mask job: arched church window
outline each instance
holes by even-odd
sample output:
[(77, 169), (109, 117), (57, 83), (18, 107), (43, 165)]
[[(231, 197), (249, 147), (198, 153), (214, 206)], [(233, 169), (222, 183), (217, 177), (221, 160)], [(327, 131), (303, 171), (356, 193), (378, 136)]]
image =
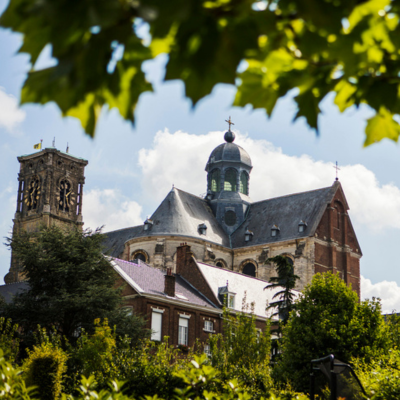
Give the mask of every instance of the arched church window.
[(237, 173), (235, 169), (228, 169), (225, 174), (224, 186), (224, 190), (227, 191), (234, 191), (234, 193), (237, 189)]
[(140, 262), (138, 261), (147, 262), (148, 260), (148, 256), (144, 250), (139, 250), (132, 253), (131, 258), (131, 262), (136, 263)]
[(244, 194), (247, 195), (248, 195), (248, 174), (244, 171), (243, 170), (240, 176), (240, 183), (239, 192)]
[(29, 185), (26, 191), (25, 202), (27, 206), (28, 211), (35, 210), (38, 208), (39, 199), (41, 191), (40, 181), (38, 177), (36, 176), (30, 180)]
[(256, 275), (256, 268), (254, 264), (252, 263), (246, 263), (243, 268), (242, 274), (250, 276), (255, 277)]
[(71, 186), (70, 182), (65, 179), (64, 179), (60, 181), (59, 192), (59, 210), (66, 212), (69, 212), (70, 207), (71, 203), (71, 192), (72, 194)]
[(138, 260), (145, 262), (146, 261), (145, 256), (141, 253), (140, 253), (136, 255), (135, 260), (135, 261)]
[(213, 192), (219, 192), (220, 190), (220, 170), (218, 169), (216, 169), (211, 172), (210, 186), (210, 190)]

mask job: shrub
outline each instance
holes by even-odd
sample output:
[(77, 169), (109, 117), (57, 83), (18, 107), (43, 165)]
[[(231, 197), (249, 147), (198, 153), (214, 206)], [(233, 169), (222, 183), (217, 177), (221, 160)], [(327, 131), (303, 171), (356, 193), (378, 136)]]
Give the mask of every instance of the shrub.
[(5, 359), (3, 351), (0, 348), (0, 398), (3, 400), (29, 400), (32, 392), (34, 388), (27, 388), (25, 382), (22, 377), (21, 374), (22, 371), (15, 369), (12, 364)]
[(18, 328), (18, 324), (12, 324), (12, 319), (7, 319), (3, 317), (0, 317), (0, 347), (3, 351), (3, 357), (10, 362), (15, 363), (19, 350), (19, 340), (16, 336)]
[(28, 350), (28, 358), (24, 363), (23, 368), (26, 373), (26, 381), (27, 385), (33, 385), (37, 387), (41, 400), (55, 400), (60, 398), (62, 387), (62, 379), (66, 369), (66, 365), (67, 357), (61, 348), (55, 346), (49, 342), (45, 342), (38, 346), (34, 346), (32, 350)]

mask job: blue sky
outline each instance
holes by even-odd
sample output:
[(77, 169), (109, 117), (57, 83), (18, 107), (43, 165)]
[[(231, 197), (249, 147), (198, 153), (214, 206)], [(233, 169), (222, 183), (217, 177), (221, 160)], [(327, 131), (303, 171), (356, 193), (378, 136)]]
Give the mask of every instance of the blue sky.
[[(85, 136), (78, 120), (61, 118), (60, 112), (53, 103), (45, 106), (29, 105), (18, 108), (19, 92), (29, 68), (27, 55), (15, 55), (20, 45), (20, 36), (5, 30), (0, 31), (0, 236), (7, 236), (11, 228), (16, 202), (18, 165), (17, 156), (34, 152), (33, 145), (43, 139), (44, 146), (51, 146), (54, 136), (57, 148), (64, 151), (68, 142), (71, 154), (90, 160), (86, 172), (83, 215), (86, 224), (93, 228), (105, 224), (105, 231), (141, 223), (167, 194), (173, 184), (184, 190), (197, 194), (205, 193), (206, 187), (205, 165), (212, 149), (223, 141), (223, 132), (227, 127), (225, 120), (231, 115), (238, 136), (236, 142), (248, 151), (254, 164), (250, 182), (250, 196), (255, 200), (332, 185), (335, 177), (334, 162), (338, 161), (340, 168), (339, 176), (350, 206), (350, 215), (364, 255), (361, 262), (361, 272), (364, 278), (362, 297), (378, 296), (382, 298), (384, 307), (388, 311), (400, 307), (400, 271), (397, 260), (393, 255), (400, 237), (400, 149), (398, 144), (386, 140), (367, 149), (363, 149), (365, 119), (372, 114), (366, 107), (341, 114), (333, 104), (333, 97), (328, 97), (323, 104), (323, 114), (320, 118), (320, 137), (308, 128), (303, 120), (291, 123), (297, 107), (289, 96), (280, 101), (272, 117), (268, 119), (262, 110), (230, 108), (236, 89), (227, 85), (218, 85), (211, 95), (199, 102), (194, 110), (184, 96), (183, 84), (177, 81), (162, 83), (166, 58), (162, 56), (144, 66), (147, 77), (155, 86), (155, 92), (142, 94), (137, 108), (135, 128), (122, 120), (115, 111), (103, 112), (94, 141)], [(0, 283), (9, 268), (10, 253), (5, 246), (0, 246)], [(40, 62), (44, 65), (49, 62), (49, 54), (43, 54)], [(0, 13), (8, 2), (0, 0)]]

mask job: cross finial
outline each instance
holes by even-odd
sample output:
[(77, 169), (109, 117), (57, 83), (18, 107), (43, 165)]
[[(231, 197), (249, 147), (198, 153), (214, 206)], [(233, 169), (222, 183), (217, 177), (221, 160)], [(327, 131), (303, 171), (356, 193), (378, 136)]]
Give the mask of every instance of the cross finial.
[(225, 120), (229, 125), (229, 132), (231, 129), (231, 125), (235, 125), (234, 124), (231, 120), (231, 116), (229, 116), (229, 120)]
[(340, 180), (338, 178), (338, 171), (341, 169), (338, 167), (338, 163), (336, 160), (336, 164), (333, 168), (337, 169), (336, 170), (336, 181)]

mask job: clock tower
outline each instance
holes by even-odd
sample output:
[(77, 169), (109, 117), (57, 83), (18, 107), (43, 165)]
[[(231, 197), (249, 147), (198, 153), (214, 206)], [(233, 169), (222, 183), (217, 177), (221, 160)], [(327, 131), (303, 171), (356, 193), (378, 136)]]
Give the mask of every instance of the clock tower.
[[(23, 231), (36, 232), (42, 227), (48, 227), (54, 224), (67, 229), (74, 227), (81, 228), (83, 224), (82, 213), (83, 186), (85, 181), (84, 169), (88, 161), (60, 151), (54, 148), (47, 148), (39, 152), (18, 157), (20, 165), (20, 171), (18, 177), (19, 182), (17, 200), (17, 207), (13, 224), (13, 234)], [(12, 253), (10, 270), (4, 279), (7, 284), (23, 280), (21, 273), (21, 267)]]

